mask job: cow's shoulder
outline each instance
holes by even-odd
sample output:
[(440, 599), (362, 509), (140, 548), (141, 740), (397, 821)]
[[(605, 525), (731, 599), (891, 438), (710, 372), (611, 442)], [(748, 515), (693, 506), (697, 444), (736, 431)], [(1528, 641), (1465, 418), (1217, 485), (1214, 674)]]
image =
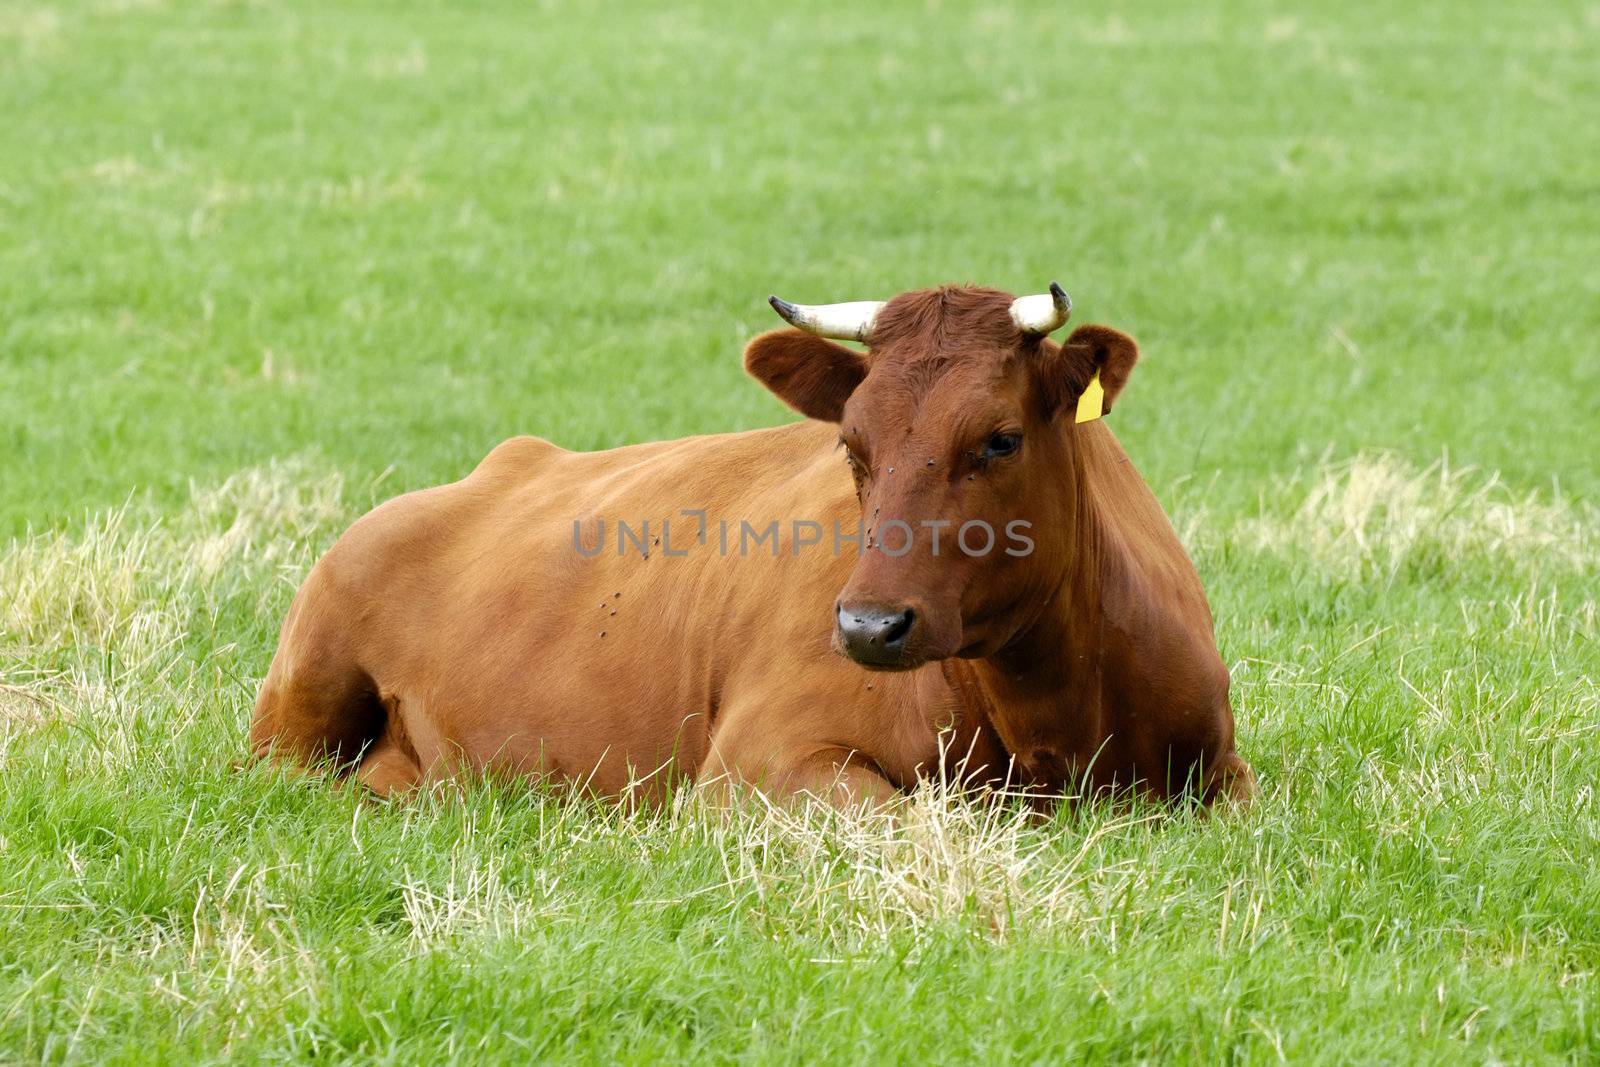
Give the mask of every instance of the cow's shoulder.
[(1114, 628), (1128, 635), (1142, 664), (1139, 670), (1149, 680), (1169, 679), (1169, 688), (1188, 694), (1198, 706), (1210, 707), (1227, 698), (1228, 673), (1215, 647), (1212, 613), (1196, 568), (1156, 497), (1108, 429), (1091, 422), (1084, 429), (1094, 428), (1087, 457), (1100, 546), (1102, 606)]

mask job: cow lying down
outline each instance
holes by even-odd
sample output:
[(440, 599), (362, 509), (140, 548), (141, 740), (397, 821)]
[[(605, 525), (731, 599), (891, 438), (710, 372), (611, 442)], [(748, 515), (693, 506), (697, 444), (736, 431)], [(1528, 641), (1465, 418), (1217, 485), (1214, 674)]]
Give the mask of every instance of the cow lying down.
[(528, 436), (501, 443), (463, 481), (394, 498), (357, 521), (315, 566), (291, 605), (249, 731), (253, 751), (348, 774), (381, 795), (471, 773), (533, 774), (607, 795), (651, 799), (678, 783), (751, 784), (777, 797), (807, 792), (841, 802), (888, 799), (926, 775), (947, 774), (1055, 795), (1128, 787), (1156, 796), (1247, 799), (1254, 776), (1235, 750), (1228, 673), (1214, 645), (1212, 618), (1196, 573), (1158, 504), (1103, 421), (1138, 358), (1133, 339), (1106, 326), (1081, 326), (1059, 345), (1046, 336), (1066, 323), (1071, 301), (1053, 284), (1050, 293), (1019, 298), (992, 289), (949, 286), (871, 302), (806, 307), (771, 301), (793, 327), (757, 336), (744, 352), (747, 370), (808, 420), (783, 427), (576, 453)]

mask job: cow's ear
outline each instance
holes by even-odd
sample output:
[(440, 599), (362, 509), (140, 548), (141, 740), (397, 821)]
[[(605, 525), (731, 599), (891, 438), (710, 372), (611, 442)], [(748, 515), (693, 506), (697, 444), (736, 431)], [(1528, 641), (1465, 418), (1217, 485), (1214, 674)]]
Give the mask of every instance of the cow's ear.
[(1105, 326), (1090, 324), (1077, 328), (1056, 351), (1049, 353), (1043, 363), (1042, 392), (1052, 415), (1064, 409), (1070, 410), (1098, 370), (1104, 392), (1103, 409), (1109, 413), (1116, 398), (1127, 383), (1138, 357), (1138, 347), (1133, 338), (1122, 332)]
[(788, 405), (808, 417), (831, 422), (840, 421), (846, 400), (867, 374), (867, 360), (863, 353), (797, 329), (770, 331), (753, 339), (744, 350), (745, 369)]

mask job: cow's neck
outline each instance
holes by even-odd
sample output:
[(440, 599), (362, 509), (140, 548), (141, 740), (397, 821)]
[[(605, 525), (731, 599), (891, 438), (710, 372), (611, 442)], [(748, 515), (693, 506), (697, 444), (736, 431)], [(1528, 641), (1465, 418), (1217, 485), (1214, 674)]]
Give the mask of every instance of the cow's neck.
[(963, 695), (972, 712), (992, 727), (1015, 765), (1013, 772), (1025, 782), (1057, 790), (1090, 768), (1110, 732), (1102, 697), (1105, 562), (1106, 542), (1087, 486), (1082, 455), (1072, 449), (1064, 528), (1074, 531), (1073, 543), (1058, 564), (1059, 574), (1037, 603), (1026, 607), (1026, 620), (1016, 637), (993, 656), (971, 662)]

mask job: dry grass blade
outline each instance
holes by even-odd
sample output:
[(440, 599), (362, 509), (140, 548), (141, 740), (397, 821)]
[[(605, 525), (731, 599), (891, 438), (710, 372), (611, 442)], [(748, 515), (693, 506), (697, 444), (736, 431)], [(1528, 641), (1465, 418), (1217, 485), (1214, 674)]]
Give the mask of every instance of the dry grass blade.
[[(1452, 468), (1446, 458), (1419, 470), (1392, 454), (1362, 454), (1346, 462), (1324, 466), (1314, 477), (1299, 506), (1286, 517), (1268, 513), (1240, 522), (1235, 539), (1245, 547), (1285, 556), (1306, 556), (1327, 569), (1348, 574), (1375, 573), (1391, 577), (1404, 566), (1431, 561), (1450, 562), (1475, 557), (1522, 570), (1561, 569), (1590, 572), (1600, 561), (1600, 517), (1592, 507), (1511, 490), (1497, 475), (1470, 468)], [(1298, 490), (1292, 481), (1278, 494), (1286, 496)]]

